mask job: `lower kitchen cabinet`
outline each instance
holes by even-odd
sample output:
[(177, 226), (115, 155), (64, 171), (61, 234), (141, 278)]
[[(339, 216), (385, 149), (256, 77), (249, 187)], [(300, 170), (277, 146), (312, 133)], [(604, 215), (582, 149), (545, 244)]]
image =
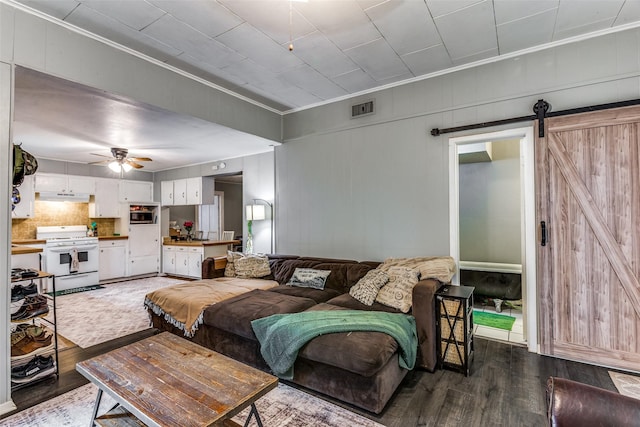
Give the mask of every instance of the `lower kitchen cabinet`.
[(123, 277), (127, 275), (127, 240), (100, 240), (99, 245), (99, 277), (100, 281)]
[(174, 246), (165, 245), (163, 248), (163, 272), (166, 274), (182, 276), (200, 279), (202, 276), (201, 266), (204, 255), (204, 247)]
[(134, 276), (159, 272), (160, 267), (159, 263), (160, 257), (160, 233), (158, 224), (139, 224), (130, 226), (128, 240), (129, 245), (128, 268), (128, 276)]

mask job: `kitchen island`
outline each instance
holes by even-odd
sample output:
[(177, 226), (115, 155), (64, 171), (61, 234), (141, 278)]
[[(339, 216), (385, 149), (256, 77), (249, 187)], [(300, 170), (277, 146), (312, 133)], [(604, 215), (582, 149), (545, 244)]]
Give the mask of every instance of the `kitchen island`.
[(235, 245), (241, 242), (238, 240), (221, 240), (217, 241), (211, 240), (195, 241), (180, 240), (178, 241), (168, 241), (163, 244), (163, 273), (171, 275), (200, 279), (202, 276), (201, 266), (204, 259), (209, 257), (226, 256), (228, 245)]
[[(40, 259), (40, 255), (43, 251), (44, 241), (40, 241), (33, 239), (28, 240), (12, 241), (11, 248), (11, 268), (29, 268), (39, 270), (41, 266)], [(30, 247), (29, 244), (35, 245)]]

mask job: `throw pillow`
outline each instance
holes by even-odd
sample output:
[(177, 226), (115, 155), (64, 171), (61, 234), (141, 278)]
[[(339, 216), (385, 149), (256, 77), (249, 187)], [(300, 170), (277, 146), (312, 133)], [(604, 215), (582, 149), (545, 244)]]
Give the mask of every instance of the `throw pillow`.
[(370, 306), (373, 304), (380, 289), (389, 281), (389, 277), (387, 273), (381, 270), (373, 269), (367, 272), (365, 276), (360, 279), (354, 286), (350, 288), (349, 293), (352, 297), (364, 304)]
[(287, 284), (290, 286), (305, 287), (323, 290), (327, 278), (331, 272), (330, 270), (319, 270), (308, 268), (296, 268), (291, 278)]
[(234, 261), (235, 277), (242, 278), (258, 278), (266, 276), (272, 273), (271, 272), (268, 257), (265, 255), (247, 254)]
[(375, 301), (394, 308), (406, 313), (411, 309), (412, 303), (412, 290), (418, 282), (419, 271), (406, 267), (392, 267), (386, 272), (389, 276), (389, 282), (380, 289)]
[(243, 253), (237, 252), (227, 251), (227, 263), (225, 269), (224, 276), (227, 277), (235, 277), (236, 273), (235, 272), (235, 265), (234, 267), (235, 261), (236, 261), (242, 257), (243, 257)]

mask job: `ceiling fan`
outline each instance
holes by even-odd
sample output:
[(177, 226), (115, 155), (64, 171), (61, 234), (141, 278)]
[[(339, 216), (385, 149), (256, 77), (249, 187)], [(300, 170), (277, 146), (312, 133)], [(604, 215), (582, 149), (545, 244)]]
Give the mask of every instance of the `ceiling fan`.
[[(133, 168), (138, 169), (145, 167), (137, 162), (144, 161), (152, 161), (152, 159), (147, 157), (127, 157), (128, 149), (124, 148), (117, 148), (113, 147), (111, 151), (113, 158), (96, 162), (92, 162), (88, 164), (108, 164), (109, 168), (116, 172), (127, 172)], [(98, 156), (109, 157), (99, 154), (91, 153)]]

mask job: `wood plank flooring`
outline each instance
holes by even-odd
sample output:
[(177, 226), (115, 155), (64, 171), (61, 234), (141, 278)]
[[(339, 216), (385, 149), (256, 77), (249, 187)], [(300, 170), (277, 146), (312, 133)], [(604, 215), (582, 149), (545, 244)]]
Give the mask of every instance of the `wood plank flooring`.
[[(582, 382), (610, 390), (616, 391), (606, 368), (542, 356), (528, 352), (524, 347), (476, 338), (474, 358), (469, 378), (454, 371), (438, 370), (434, 373), (415, 371), (409, 373), (382, 414), (375, 415), (331, 399), (327, 400), (390, 427), (437, 426), (520, 426), (540, 426), (546, 423), (545, 383), (549, 376), (558, 376)], [(60, 352), (60, 377), (58, 381), (48, 380), (14, 392), (11, 396), (19, 411), (87, 383), (86, 379), (75, 371), (75, 364), (79, 361), (92, 357), (152, 335), (154, 331), (148, 330), (86, 349), (75, 347)]]

